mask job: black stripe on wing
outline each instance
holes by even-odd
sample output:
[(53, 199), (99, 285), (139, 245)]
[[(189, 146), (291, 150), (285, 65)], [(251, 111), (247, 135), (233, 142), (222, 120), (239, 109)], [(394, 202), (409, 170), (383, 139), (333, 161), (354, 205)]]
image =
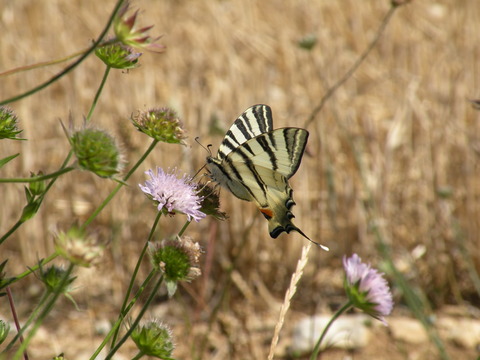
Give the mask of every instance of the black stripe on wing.
[(297, 128), (284, 128), (283, 131), (284, 140), (286, 145), (286, 149), (288, 153), (288, 156), (291, 162), (291, 169), (290, 173), (286, 175), (287, 180), (294, 175), (298, 169), (300, 165), (304, 152), (309, 134), (305, 129)]
[[(262, 179), (260, 175), (257, 171), (254, 164), (249, 157), (244, 151), (244, 146), (242, 146), (236, 149), (235, 149), (234, 153), (242, 158), (242, 169), (248, 169), (249, 173), (246, 173), (242, 176), (233, 162), (230, 157), (226, 157), (223, 162), (223, 165), (228, 167), (234, 174), (238, 180), (248, 192), (257, 202), (263, 206), (267, 205), (264, 200), (267, 196), (267, 188), (265, 183)], [(250, 188), (246, 183), (243, 177), (248, 177), (252, 176), (262, 193), (263, 199), (259, 198), (259, 196), (255, 194), (255, 191)], [(222, 172), (229, 172), (224, 169), (222, 169)]]
[(222, 159), (237, 147), (243, 144), (247, 141), (261, 134), (272, 130), (273, 124), (271, 108), (267, 105), (259, 104), (251, 107), (244, 111), (235, 121), (227, 132), (224, 139), (219, 147), (218, 154), (218, 158)]

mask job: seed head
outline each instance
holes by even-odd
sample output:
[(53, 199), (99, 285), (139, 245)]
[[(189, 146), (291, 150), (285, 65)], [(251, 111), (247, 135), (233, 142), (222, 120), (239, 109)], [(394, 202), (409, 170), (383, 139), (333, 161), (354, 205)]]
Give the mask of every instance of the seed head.
[(166, 107), (155, 108), (145, 111), (140, 111), (131, 117), (132, 122), (138, 131), (142, 132), (154, 139), (158, 141), (175, 144), (184, 144), (185, 134), (181, 120), (177, 116), (174, 110)]
[(119, 173), (121, 169), (121, 158), (119, 150), (113, 138), (105, 132), (101, 130), (84, 128), (73, 133), (69, 139), (73, 150), (77, 158), (80, 168), (90, 171), (101, 177), (109, 178)]
[(84, 267), (89, 267), (99, 262), (103, 253), (104, 247), (98, 244), (96, 240), (92, 237), (87, 236), (84, 231), (72, 226), (67, 232), (60, 232), (55, 238), (55, 245), (57, 253), (69, 261), (77, 265)]

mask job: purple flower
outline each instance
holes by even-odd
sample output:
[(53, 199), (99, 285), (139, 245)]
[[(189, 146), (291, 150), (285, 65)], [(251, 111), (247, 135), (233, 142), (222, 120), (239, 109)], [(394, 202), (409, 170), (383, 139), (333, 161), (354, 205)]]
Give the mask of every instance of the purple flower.
[(343, 257), (343, 263), (346, 274), (345, 286), (348, 297), (354, 306), (358, 308), (387, 325), (384, 317), (391, 313), (393, 306), (392, 296), (387, 282), (383, 277), (384, 273), (379, 273), (376, 269), (372, 269), (370, 265), (362, 263), (360, 258), (357, 254), (353, 254), (350, 258)]
[(156, 176), (153, 171), (149, 170), (145, 172), (151, 177), (151, 180), (147, 180), (144, 185), (138, 185), (145, 194), (158, 203), (158, 210), (168, 213), (172, 213), (179, 212), (187, 215), (189, 221), (194, 220), (198, 222), (207, 215), (200, 211), (202, 198), (196, 194), (196, 185), (192, 183), (192, 179), (185, 174), (181, 179), (177, 178), (176, 173), (176, 169), (170, 173), (165, 173), (162, 168), (158, 167)]

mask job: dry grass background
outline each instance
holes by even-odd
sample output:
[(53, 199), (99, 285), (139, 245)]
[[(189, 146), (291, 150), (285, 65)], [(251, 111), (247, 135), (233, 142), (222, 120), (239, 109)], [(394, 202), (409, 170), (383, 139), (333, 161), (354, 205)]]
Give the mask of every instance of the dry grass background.
[[(471, 273), (480, 270), (479, 238), (480, 228), (480, 116), (466, 99), (480, 97), (480, 3), (476, 1), (416, 1), (398, 9), (379, 43), (352, 78), (339, 88), (310, 126), (310, 140), (300, 170), (291, 182), (294, 191), (296, 224), (314, 239), (330, 247), (329, 254), (314, 248), (286, 322), (287, 326), (303, 315), (330, 311), (343, 302), (341, 256), (355, 252), (377, 266), (383, 264), (371, 226), (378, 226), (393, 251), (393, 260), (413, 287), (422, 288), (436, 313), (450, 305), (480, 306)], [(168, 48), (164, 54), (143, 54), (141, 67), (127, 73), (113, 70), (92, 121), (115, 136), (122, 145), (127, 162), (134, 162), (146, 148), (146, 138), (132, 128), (128, 116), (138, 109), (167, 105), (176, 108), (190, 134), (189, 148), (160, 144), (142, 168), (175, 166), (193, 175), (203, 164), (207, 153), (192, 140), (198, 135), (202, 144), (220, 144), (221, 134), (244, 109), (258, 102), (272, 106), (275, 127), (303, 125), (328, 88), (340, 78), (368, 45), (390, 5), (388, 1), (235, 0), (215, 1), (136, 1), (134, 5), (142, 9), (141, 24), (155, 24), (153, 34), (165, 34), (161, 40)], [(231, 217), (224, 223), (209, 219), (190, 226), (187, 233), (199, 241), (206, 251), (203, 277), (183, 288), (176, 300), (158, 303), (154, 310), (177, 330), (178, 358), (196, 358), (204, 334), (209, 332), (204, 358), (225, 359), (265, 358), (280, 304), (305, 241), (297, 233), (271, 240), (266, 223), (254, 207), (222, 192), (222, 207)], [(145, 178), (140, 170), (90, 228), (111, 244), (107, 258), (99, 268), (78, 272), (80, 290), (73, 295), (85, 312), (78, 314), (69, 302), (63, 302), (46, 325), (48, 335), (36, 345), (39, 359), (64, 351), (69, 358), (84, 358), (99, 342), (93, 328), (96, 320), (112, 319), (121, 302), (132, 270), (156, 213), (135, 185)], [(103, 28), (115, 1), (14, 1), (0, 0), (0, 71), (64, 56), (88, 46)], [(68, 153), (68, 144), (58, 119), (67, 124), (70, 115), (80, 127), (102, 77), (103, 65), (93, 56), (74, 71), (49, 88), (11, 105), (21, 120), (25, 142), (0, 141), (0, 158), (20, 151), (21, 156), (1, 170), (1, 177), (27, 176), (32, 171), (54, 172)], [(72, 223), (84, 221), (116, 184), (76, 170), (60, 179), (48, 195), (40, 213), (14, 234), (0, 249), (1, 260), (9, 258), (8, 274), (19, 273), (53, 251), (52, 230), (68, 228)], [(60, 71), (62, 65), (1, 78), (1, 100), (31, 88)], [(1, 185), (0, 229), (3, 235), (17, 219), (24, 202), (23, 185)], [(38, 296), (38, 282), (33, 277), (12, 288), (24, 317)], [(179, 230), (184, 218), (163, 219), (159, 238)], [(319, 41), (311, 52), (300, 49), (296, 41), (312, 33)], [(397, 313), (407, 312), (401, 295), (396, 290)], [(382, 344), (368, 358), (382, 358)], [(1, 302), (0, 313), (5, 318), (9, 309)], [(210, 331), (207, 323), (219, 305)], [(435, 359), (436, 352), (432, 347), (425, 353)], [(226, 278), (233, 264), (232, 283)], [(370, 192), (373, 202), (367, 207)]]

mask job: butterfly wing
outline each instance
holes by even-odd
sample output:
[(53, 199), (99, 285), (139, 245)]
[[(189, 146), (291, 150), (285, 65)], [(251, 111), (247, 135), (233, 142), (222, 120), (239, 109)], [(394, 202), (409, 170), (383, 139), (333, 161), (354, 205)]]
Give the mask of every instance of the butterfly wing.
[(218, 158), (208, 158), (207, 163), (214, 179), (227, 188), (236, 196), (243, 200), (254, 201), (269, 222), (269, 233), (274, 238), (284, 231), (288, 233), (293, 230), (308, 238), (304, 233), (290, 221), (294, 216), (291, 211), (291, 207), (295, 204), (292, 197), (293, 192), (287, 181), (298, 170), (304, 151), (308, 137), (308, 133), (305, 129), (293, 128), (283, 128), (258, 135), (244, 142), (231, 150), (223, 159)]
[(220, 159), (224, 159), (229, 153), (247, 141), (261, 134), (272, 130), (273, 124), (271, 108), (267, 105), (259, 104), (252, 106), (243, 112), (235, 121), (227, 132), (219, 148), (217, 157)]

